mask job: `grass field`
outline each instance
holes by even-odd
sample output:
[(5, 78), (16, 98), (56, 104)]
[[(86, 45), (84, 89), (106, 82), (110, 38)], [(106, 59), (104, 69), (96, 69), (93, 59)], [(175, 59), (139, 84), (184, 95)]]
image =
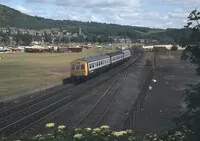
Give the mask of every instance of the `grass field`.
[[(0, 96), (19, 94), (25, 92), (29, 91), (28, 92), (32, 91), (36, 89), (42, 89), (49, 86), (56, 84), (62, 83), (62, 79), (66, 78), (70, 76), (70, 62), (75, 59), (86, 56), (101, 54), (103, 52), (99, 49), (91, 48), (93, 49), (85, 50), (80, 53), (32, 53), (10, 54), (0, 54), (1, 58), (2, 56), (4, 58), (0, 60)], [(105, 52), (110, 52), (115, 50), (108, 50)]]

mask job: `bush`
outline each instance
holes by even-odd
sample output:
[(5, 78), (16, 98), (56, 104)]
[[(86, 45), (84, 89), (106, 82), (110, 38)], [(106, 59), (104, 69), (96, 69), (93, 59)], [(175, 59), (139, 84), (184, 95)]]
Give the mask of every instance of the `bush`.
[[(68, 128), (63, 125), (61, 125), (57, 127), (57, 129), (52, 133), (43, 135), (39, 134), (35, 136), (30, 138), (28, 137), (23, 137), (16, 139), (18, 140), (11, 138), (1, 138), (1, 141), (28, 141), (26, 140), (33, 141), (81, 141), (137, 141), (135, 134), (132, 130), (118, 131), (114, 131), (108, 126), (104, 125), (98, 128), (90, 129), (92, 128), (83, 128), (85, 129), (78, 128), (72, 129)], [(174, 131), (172, 132), (163, 132), (165, 133), (160, 135), (154, 134), (148, 134), (144, 137), (142, 141), (184, 141), (186, 140), (185, 135), (185, 133), (178, 131)], [(46, 128), (53, 128), (55, 127), (55, 123), (48, 123), (47, 125), (46, 123)]]
[(178, 49), (178, 47), (174, 45), (174, 46), (171, 47), (171, 51), (177, 51)]

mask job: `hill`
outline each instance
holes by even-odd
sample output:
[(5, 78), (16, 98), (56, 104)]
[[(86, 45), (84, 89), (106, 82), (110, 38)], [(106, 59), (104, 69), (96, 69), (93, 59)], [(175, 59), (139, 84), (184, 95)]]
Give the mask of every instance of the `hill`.
[(137, 39), (141, 38), (148, 39), (155, 39), (161, 42), (175, 42), (179, 41), (182, 37), (188, 35), (186, 30), (184, 29), (159, 29), (144, 27), (128, 26), (124, 26), (115, 24), (111, 24), (92, 22), (70, 21), (72, 20), (55, 20), (43, 18), (42, 17), (32, 16), (22, 13), (16, 10), (3, 5), (0, 5), (0, 27), (10, 27), (34, 29), (43, 29), (54, 28), (65, 29), (68, 31), (73, 33), (78, 32), (78, 28), (80, 27), (82, 28), (82, 32), (86, 35), (92, 34), (97, 35), (118, 36), (126, 36), (132, 39)]

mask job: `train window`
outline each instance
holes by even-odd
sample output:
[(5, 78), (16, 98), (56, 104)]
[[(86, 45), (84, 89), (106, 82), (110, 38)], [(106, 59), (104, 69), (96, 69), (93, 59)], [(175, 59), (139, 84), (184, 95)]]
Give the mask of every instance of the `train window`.
[(80, 65), (76, 65), (76, 70), (79, 70), (80, 69)]
[(89, 64), (89, 69), (93, 68), (92, 67), (92, 64)]
[(81, 70), (84, 70), (85, 69), (85, 65), (81, 65)]
[(94, 68), (94, 63), (92, 63), (92, 68)]
[(72, 70), (75, 70), (75, 65), (72, 65)]
[(96, 61), (95, 66), (98, 66), (97, 62)]

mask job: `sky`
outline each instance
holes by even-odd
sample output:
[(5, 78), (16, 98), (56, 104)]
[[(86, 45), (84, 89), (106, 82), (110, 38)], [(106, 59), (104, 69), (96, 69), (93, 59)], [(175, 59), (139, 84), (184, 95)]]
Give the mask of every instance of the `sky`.
[(91, 21), (105, 23), (112, 23), (124, 25), (141, 26), (146, 27), (167, 29), (165, 28), (180, 28), (184, 27), (187, 23), (187, 18), (189, 14), (192, 10), (200, 8), (200, 0), (0, 0), (0, 4), (5, 5), (25, 13), (33, 16), (37, 16), (59, 20), (70, 20), (87, 21)]

